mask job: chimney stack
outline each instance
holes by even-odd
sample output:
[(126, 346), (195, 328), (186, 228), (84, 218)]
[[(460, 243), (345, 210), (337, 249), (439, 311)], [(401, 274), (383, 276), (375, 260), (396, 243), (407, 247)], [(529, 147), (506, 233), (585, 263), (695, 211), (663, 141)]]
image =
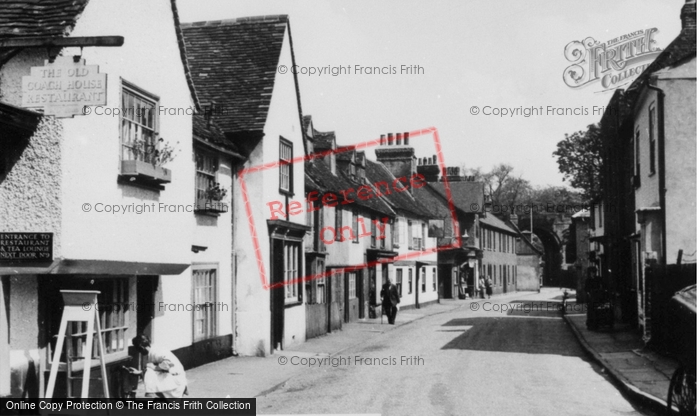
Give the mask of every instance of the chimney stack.
[(375, 149), (377, 161), (385, 165), (390, 172), (397, 178), (403, 178), (410, 179), (412, 175), (416, 173), (417, 169), (417, 161), (414, 155), (414, 148), (403, 146), (402, 143), (403, 133), (396, 133), (396, 146), (393, 146), (394, 142), (394, 133), (388, 133), (388, 147), (380, 148)]
[(695, 42), (694, 35), (696, 31), (696, 0), (686, 0), (685, 4), (682, 8), (680, 17), (681, 17), (682, 28), (681, 33), (684, 35), (693, 37), (693, 42)]
[(444, 175), (448, 182), (456, 182), (464, 180), (464, 179), (460, 174), (460, 167), (447, 167)]

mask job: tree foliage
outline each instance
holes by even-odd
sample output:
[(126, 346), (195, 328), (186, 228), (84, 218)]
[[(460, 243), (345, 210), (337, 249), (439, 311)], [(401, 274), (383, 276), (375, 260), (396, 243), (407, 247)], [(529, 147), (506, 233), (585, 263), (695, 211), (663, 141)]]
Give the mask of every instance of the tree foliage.
[(579, 131), (572, 134), (566, 134), (564, 139), (557, 144), (557, 149), (553, 154), (557, 159), (560, 172), (564, 175), (564, 181), (568, 180), (571, 186), (582, 191), (582, 196), (586, 202), (600, 196), (600, 189), (602, 158), (602, 137), (599, 124), (590, 124), (585, 131)]

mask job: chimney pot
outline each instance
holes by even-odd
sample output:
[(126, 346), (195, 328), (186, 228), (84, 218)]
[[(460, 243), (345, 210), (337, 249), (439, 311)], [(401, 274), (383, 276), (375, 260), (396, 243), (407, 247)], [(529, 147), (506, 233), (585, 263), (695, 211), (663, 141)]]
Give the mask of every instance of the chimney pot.
[(396, 133), (396, 145), (401, 145), (402, 143), (402, 133)]
[(388, 133), (388, 145), (393, 145), (394, 137), (393, 138), (393, 133)]
[(437, 164), (437, 160), (436, 155), (433, 155), (432, 160), (432, 164)]
[(409, 145), (409, 132), (404, 132), (404, 143), (405, 145)]
[(381, 134), (380, 137), (380, 145), (386, 145), (386, 139), (384, 134)]

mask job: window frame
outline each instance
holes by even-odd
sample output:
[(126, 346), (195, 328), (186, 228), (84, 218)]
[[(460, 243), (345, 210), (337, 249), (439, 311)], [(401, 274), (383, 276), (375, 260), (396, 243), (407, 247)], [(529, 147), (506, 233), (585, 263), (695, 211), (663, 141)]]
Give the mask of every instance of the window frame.
[[(299, 303), (303, 301), (303, 289), (301, 279), (301, 268), (303, 264), (302, 255), (302, 242), (283, 240), (282, 245), (283, 256), (282, 263), (283, 270), (282, 271), (285, 289), (284, 299), (285, 305)], [(299, 280), (296, 284), (288, 283), (295, 279)], [(292, 249), (291, 257), (288, 248)], [(290, 259), (292, 268), (290, 270)]]
[[(50, 280), (46, 283), (50, 286), (51, 295), (47, 300), (47, 314), (58, 310), (57, 304), (63, 305), (60, 290), (98, 290), (97, 304), (109, 306), (99, 310), (100, 328), (104, 338), (105, 354), (104, 359), (107, 364), (129, 357), (129, 349), (130, 339), (134, 334), (131, 330), (135, 321), (134, 310), (128, 306), (136, 300), (130, 299), (132, 292), (132, 281), (130, 277), (121, 277), (101, 276), (94, 278), (83, 276), (67, 276), (63, 279)], [(55, 344), (60, 327), (61, 315), (48, 317), (43, 328), (40, 328), (47, 338), (46, 359), (47, 366), (51, 366), (54, 358)], [(83, 357), (83, 352), (78, 346), (82, 346), (81, 339), (86, 339), (86, 335), (79, 335), (87, 332), (87, 322), (78, 322), (72, 321), (65, 330), (72, 332), (72, 342), (77, 343), (73, 348), (73, 355)], [(89, 368), (99, 368), (99, 343), (94, 339)], [(110, 340), (105, 334), (116, 332), (121, 336), (121, 348), (118, 338), (116, 351), (112, 351), (112, 346)], [(77, 360), (72, 363), (72, 371), (78, 371), (84, 368), (84, 360)], [(63, 348), (62, 355), (59, 359), (61, 363), (65, 363), (64, 357), (68, 349), (67, 342)], [(103, 290), (105, 285), (109, 285), (110, 292)], [(108, 318), (114, 326), (108, 326)], [(93, 326), (94, 335), (98, 327)], [(107, 295), (111, 295), (111, 299), (106, 299)], [(123, 305), (122, 309), (115, 306)], [(122, 292), (118, 293), (120, 288)]]
[[(211, 303), (215, 305), (218, 301), (219, 281), (219, 263), (193, 263), (191, 267), (192, 307), (193, 305), (192, 318), (192, 336), (193, 342), (216, 338), (218, 336), (219, 322), (219, 315), (216, 307), (210, 307), (212, 312), (210, 316), (205, 316), (203, 319), (208, 329), (201, 335), (197, 333), (198, 309), (198, 305), (202, 304)], [(202, 303), (198, 303), (197, 291), (198, 287), (196, 279), (195, 272), (200, 272), (203, 271), (214, 272), (213, 281), (208, 286), (213, 293), (213, 300)], [(208, 318), (211, 322), (207, 326), (206, 323)]]
[(342, 232), (343, 224), (343, 210), (339, 205), (335, 207), (335, 241), (337, 241), (342, 242), (343, 240)]
[[(279, 193), (293, 197), (294, 195), (294, 171), (292, 162), (294, 158), (294, 146), (292, 142), (279, 135), (279, 145), (278, 149), (279, 157)], [(283, 188), (283, 178), (285, 167), (288, 167), (288, 189)], [(283, 149), (287, 147), (289, 148), (289, 158), (283, 158)]]
[[(151, 164), (151, 160), (146, 160), (145, 154), (131, 158), (125, 158), (124, 146), (133, 149), (133, 146), (125, 146), (124, 138), (125, 126), (125, 122), (130, 123), (136, 126), (135, 130), (139, 131), (144, 128), (152, 132), (151, 146), (156, 147), (160, 136), (160, 119), (158, 110), (160, 103), (160, 97), (155, 94), (149, 92), (126, 80), (121, 77), (120, 100), (123, 108), (129, 111), (121, 111), (119, 119), (120, 161), (131, 160), (143, 161)], [(130, 95), (143, 101), (149, 102), (153, 105), (150, 112), (153, 114), (153, 126), (149, 126), (137, 120), (136, 112), (136, 107), (133, 100), (131, 104), (125, 101), (125, 92)], [(133, 119), (128, 117), (128, 113), (132, 115)], [(142, 136), (137, 138), (141, 140)], [(129, 143), (133, 143), (132, 139)], [(135, 136), (140, 133), (135, 133)], [(131, 133), (129, 138), (131, 139)]]
[(398, 268), (396, 269), (395, 270), (395, 280), (397, 288), (398, 293), (400, 298), (402, 297), (402, 293), (403, 275), (403, 270), (402, 268)]
[(357, 210), (353, 208), (352, 213), (352, 225), (353, 239), (353, 243), (359, 243), (359, 215)]
[(350, 300), (358, 298), (357, 293), (357, 279), (358, 275), (357, 271), (348, 271), (347, 273), (348, 285), (348, 299)]
[[(209, 176), (210, 181), (209, 187), (213, 186), (217, 183), (219, 178), (218, 174), (220, 169), (220, 159), (218, 154), (204, 149), (198, 146), (195, 146), (193, 153), (195, 160), (195, 202), (199, 209), (199, 202), (202, 201), (207, 202), (206, 193), (206, 189), (202, 190), (203, 194), (200, 198), (199, 177)], [(206, 171), (199, 168), (199, 164), (198, 157), (202, 157), (203, 160), (209, 158), (211, 162), (213, 169), (211, 172)]]

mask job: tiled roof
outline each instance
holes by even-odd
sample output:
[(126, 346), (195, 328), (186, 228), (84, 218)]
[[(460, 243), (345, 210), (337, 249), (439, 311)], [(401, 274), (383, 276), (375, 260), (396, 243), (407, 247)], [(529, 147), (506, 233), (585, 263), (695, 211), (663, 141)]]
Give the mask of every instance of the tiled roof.
[[(459, 181), (449, 182), (449, 188), (452, 201), (456, 209), (466, 213), (476, 213), (481, 212), (484, 205), (483, 200), (483, 185), (481, 182)], [(447, 193), (443, 181), (431, 182), (428, 185), (442, 196), (447, 202)]]
[(352, 207), (357, 205), (385, 215), (395, 216), (395, 212), (391, 208), (383, 199), (374, 196), (366, 200), (359, 199), (356, 194), (357, 189), (360, 185), (349, 180), (344, 174), (339, 173), (335, 176), (321, 158), (310, 160), (306, 165), (306, 186), (311, 189), (315, 189), (323, 193), (328, 192), (334, 193), (339, 195), (339, 192), (351, 189), (356, 190), (351, 193), (348, 193), (348, 199), (352, 199), (356, 202), (352, 204), (345, 205), (345, 207)]
[(239, 149), (229, 140), (225, 136), (223, 132), (214, 122), (208, 123), (205, 116), (201, 114), (195, 114), (193, 117), (193, 135), (205, 141), (215, 145), (220, 146), (228, 150), (239, 153)]
[(285, 33), (288, 26), (287, 15), (242, 18), (229, 20), (186, 23), (181, 24), (184, 35), (188, 58), (196, 90), (202, 102), (213, 102), (225, 109), (224, 114), (217, 117), (217, 123), (224, 132), (262, 132), (265, 126)]
[(480, 224), (485, 225), (505, 231), (513, 234), (517, 234), (517, 232), (496, 216), (490, 212), (486, 212), (485, 217), (479, 219)]
[(419, 188), (415, 188), (413, 196), (418, 202), (428, 210), (437, 218), (444, 218), (451, 219), (452, 215), (448, 205), (444, 199), (433, 192), (426, 186)]
[[(421, 205), (411, 194), (409, 190), (401, 192), (397, 192), (393, 191), (388, 193), (383, 196), (395, 210), (401, 210), (423, 217), (432, 218), (436, 216), (426, 208)], [(379, 182), (386, 182), (390, 187), (395, 178), (389, 170), (382, 164), (382, 163), (366, 160), (366, 177), (368, 181), (373, 184)]]
[(44, 0), (40, 1), (14, 0), (3, 0), (0, 6), (0, 38), (4, 37), (17, 36), (25, 37), (38, 36), (54, 36), (58, 37), (68, 35), (73, 29), (76, 22), (87, 4), (89, 0)]

